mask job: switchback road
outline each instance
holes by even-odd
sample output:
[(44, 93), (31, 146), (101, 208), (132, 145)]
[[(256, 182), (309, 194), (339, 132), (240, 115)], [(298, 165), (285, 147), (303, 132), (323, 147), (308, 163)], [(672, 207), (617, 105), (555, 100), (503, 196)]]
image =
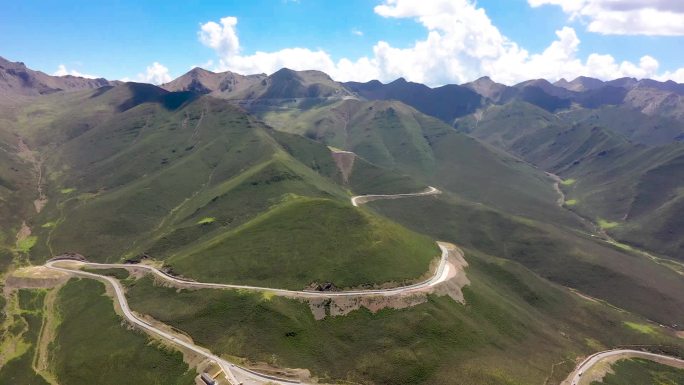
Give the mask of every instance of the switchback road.
[[(376, 296), (384, 296), (401, 295), (417, 291), (428, 289), (448, 280), (451, 269), (458, 269), (455, 265), (449, 263), (449, 256), (451, 252), (462, 252), (455, 246), (449, 243), (437, 242), (441, 252), (440, 262), (434, 273), (429, 279), (415, 284), (387, 289), (354, 290), (334, 292), (310, 291), (298, 291), (242, 285), (196, 282), (178, 278), (167, 274), (152, 266), (141, 264), (104, 264), (70, 260), (68, 258), (51, 260), (44, 264), (47, 268), (87, 278), (99, 280), (107, 283), (114, 289), (115, 299), (127, 320), (150, 333), (217, 363), (222, 369), (228, 381), (233, 384), (263, 384), (268, 383), (286, 385), (300, 382), (275, 377), (259, 373), (229, 362), (215, 355), (206, 349), (184, 340), (149, 323), (135, 315), (130, 309), (123, 288), (118, 280), (114, 278), (85, 271), (57, 266), (60, 262), (67, 261), (78, 267), (109, 268), (144, 269), (163, 279), (184, 287), (201, 288), (261, 291), (289, 297), (314, 298)], [(405, 197), (441, 194), (435, 187), (429, 187), (426, 191), (412, 194), (382, 195), (374, 195), (356, 196), (351, 198), (351, 203), (355, 206), (377, 199), (393, 199)]]

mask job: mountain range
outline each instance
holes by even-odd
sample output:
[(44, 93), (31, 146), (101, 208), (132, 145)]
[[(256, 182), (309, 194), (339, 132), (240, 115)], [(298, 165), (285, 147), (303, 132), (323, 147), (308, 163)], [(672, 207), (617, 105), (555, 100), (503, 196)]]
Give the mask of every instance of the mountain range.
[[(18, 372), (80, 385), (79, 369), (105, 381), (149, 375), (149, 368), (182, 367), (194, 374), (193, 361), (171, 358), (146, 365), (129, 357), (158, 357), (168, 351), (144, 340), (117, 345), (128, 332), (114, 313), (78, 311), (80, 305), (111, 309), (111, 303), (101, 303), (103, 288), (74, 280), (43, 292), (21, 286), (28, 278), (17, 274), (56, 256), (77, 254), (94, 262), (150, 263), (181, 279), (295, 290), (391, 287), (421, 281), (440, 253), (434, 240), (456, 243), (464, 252), (470, 284), (463, 289), (464, 304), (432, 294), (424, 303), (350, 311), (347, 315), (315, 320), (306, 302), (265, 293), (169, 288), (152, 279), (109, 268), (106, 273), (121, 280), (133, 310), (186, 335), (222, 357), (238, 357), (245, 366), (281, 373), (287, 368), (306, 368), (318, 380), (378, 384), (452, 383), (455, 377), (473, 384), (559, 383), (573, 368), (575, 357), (621, 345), (665, 345), (673, 354), (684, 351), (679, 334), (684, 324), (684, 142), (683, 84), (624, 78), (608, 82), (582, 77), (569, 81), (532, 80), (509, 87), (484, 77), (468, 84), (432, 87), (404, 80), (339, 83), (323, 72), (282, 69), (273, 74), (243, 75), (196, 68), (164, 85), (52, 76), (0, 58), (0, 165), (0, 269), (8, 286), (24, 287), (0, 303), (4, 308), (2, 343), (13, 353), (0, 356), (0, 379), (18, 378)], [(91, 324), (104, 325), (119, 337), (105, 348), (119, 352), (122, 366), (106, 364), (108, 357), (94, 354), (105, 342), (76, 333)], [(350, 204), (351, 195), (416, 193), (430, 186), (440, 189), (441, 195), (374, 201), (360, 207)], [(47, 332), (43, 334), (35, 308), (44, 294)], [(50, 306), (58, 306), (59, 322), (50, 321)], [(34, 365), (33, 353), (50, 364)]]

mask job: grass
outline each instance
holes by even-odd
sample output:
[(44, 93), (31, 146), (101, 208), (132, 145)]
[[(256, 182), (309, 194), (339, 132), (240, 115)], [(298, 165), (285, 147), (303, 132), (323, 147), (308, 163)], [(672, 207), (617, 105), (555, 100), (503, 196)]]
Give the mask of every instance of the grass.
[[(619, 107), (580, 110), (558, 116), (526, 103), (513, 102), (505, 105), (488, 108), (476, 123), (473, 117), (460, 119), (457, 128), (499, 148), (518, 156), (540, 168), (562, 176), (566, 181), (582, 181), (572, 184), (572, 195), (580, 202), (571, 208), (586, 218), (626, 218), (623, 225), (609, 229), (612, 236), (624, 242), (677, 259), (684, 254), (684, 228), (681, 224), (681, 213), (684, 208), (683, 178), (672, 177), (684, 172), (684, 146), (674, 142), (669, 133), (678, 130), (671, 120), (658, 114), (649, 116)], [(627, 138), (636, 135), (648, 145)], [(628, 126), (617, 122), (629, 121)], [(659, 126), (657, 132), (651, 129)], [(624, 127), (629, 127), (626, 133)]]
[(119, 280), (124, 280), (129, 278), (129, 274), (128, 270), (121, 268), (96, 269), (90, 268), (85, 268), (82, 270), (89, 272), (97, 274), (102, 275), (113, 277)]
[(572, 178), (568, 178), (561, 181), (560, 184), (566, 186), (570, 186), (576, 183), (576, 180)]
[(268, 212), (232, 231), (221, 234), (198, 247), (168, 259), (167, 263), (178, 273), (201, 281), (235, 283), (293, 289), (302, 289), (313, 283), (331, 282), (340, 287), (370, 286), (387, 282), (400, 283), (417, 279), (427, 273), (430, 261), (439, 256), (439, 250), (433, 240), (415, 233), (364, 210), (331, 200), (299, 197), (289, 199), (275, 206)]
[(47, 222), (42, 225), (41, 224), (41, 228), (45, 228), (48, 229), (53, 228), (57, 226), (57, 222), (55, 221), (49, 221), (51, 222)]
[(76, 191), (76, 188), (62, 188), (64, 189), (60, 189), (60, 193), (66, 195)]
[[(323, 145), (297, 136), (274, 132), (239, 110), (215, 98), (193, 102), (177, 110), (169, 110), (152, 102), (114, 113), (118, 119), (108, 120), (100, 116), (89, 116), (91, 110), (62, 116), (53, 122), (54, 130), (48, 130), (31, 119), (26, 119), (26, 134), (40, 143), (56, 145), (44, 166), (50, 182), (47, 189), (48, 204), (35, 220), (40, 224), (58, 219), (59, 226), (33, 229), (39, 240), (32, 251), (34, 255), (45, 256), (76, 250), (94, 261), (114, 261), (148, 252), (158, 253), (155, 257), (163, 259), (185, 247), (236, 227), (266, 210), (286, 193), (317, 197), (345, 197), (345, 191), (333, 181), (336, 169), (329, 150)], [(114, 99), (123, 103), (130, 97), (130, 91), (122, 88), (99, 94), (86, 102), (94, 107), (110, 106)], [(73, 194), (66, 196), (52, 186), (68, 186), (89, 199), (81, 199)], [(76, 126), (90, 128), (86, 131), (75, 133), (69, 131)], [(206, 218), (215, 218), (214, 223), (202, 222)], [(192, 129), (182, 129), (182, 123)], [(201, 222), (206, 226), (195, 226)]]
[[(364, 309), (339, 317), (329, 317), (317, 322), (305, 303), (280, 297), (240, 291), (182, 290), (156, 285), (151, 277), (127, 282), (127, 294), (131, 307), (186, 332), (198, 343), (216, 352), (289, 367), (307, 368), (324, 380), (345, 380), (358, 383), (393, 384), (423, 384), (450, 383), (457, 377), (462, 384), (520, 384), (543, 383), (554, 363), (593, 351), (598, 346), (604, 348), (622, 343), (669, 343), (673, 341), (662, 335), (645, 335), (620, 326), (623, 320), (645, 322), (598, 303), (588, 302), (537, 277), (515, 263), (468, 252), (466, 258), (470, 264), (468, 275), (472, 284), (464, 290), (466, 305), (459, 304), (447, 297), (431, 296), (427, 303), (401, 310), (384, 309), (374, 314)], [(559, 382), (573, 367), (569, 365), (555, 370), (553, 380)]]
[(572, 221), (569, 215), (556, 207), (556, 193), (542, 172), (489, 146), (457, 132), (453, 128), (437, 119), (427, 116), (404, 104), (394, 101), (358, 101), (349, 100), (317, 106), (306, 110), (274, 110), (262, 115), (265, 121), (278, 129), (312, 138), (328, 145), (354, 152), (378, 170), (356, 163), (350, 181), (351, 190), (358, 194), (402, 192), (410, 192), (423, 189), (428, 184), (453, 192), (470, 199), (514, 213), (524, 212), (533, 217), (568, 222)]
[(657, 330), (652, 326), (651, 325), (632, 322), (627, 322), (623, 323), (629, 328), (644, 334), (656, 334)]
[(564, 202), (564, 205), (569, 206), (573, 206), (577, 205), (579, 201), (576, 199), (569, 199)]
[[(36, 350), (39, 335), (43, 321), (43, 303), (46, 292), (45, 290), (29, 290), (23, 289), (18, 291), (17, 298), (20, 314), (14, 324), (23, 324), (21, 335), (21, 342), (27, 347), (20, 355), (12, 359), (0, 368), (0, 383), (7, 384), (49, 385), (45, 379), (34, 371), (32, 364)], [(11, 333), (12, 328), (6, 332)], [(4, 338), (8, 338), (5, 334)]]
[(147, 336), (136, 330), (129, 329), (114, 311), (112, 300), (104, 295), (105, 291), (103, 284), (95, 280), (71, 280), (61, 289), (57, 302), (61, 319), (54, 343), (54, 370), (60, 383), (76, 385), (85, 384), (119, 385), (124, 383), (173, 384), (186, 385), (192, 383), (195, 374), (183, 361), (181, 353), (174, 351), (151, 342)]
[(216, 218), (212, 217), (205, 217), (196, 222), (198, 225), (202, 225), (214, 223), (216, 220)]
[(17, 250), (20, 252), (25, 253), (29, 253), (30, 251), (35, 245), (38, 240), (38, 236), (29, 236), (17, 242)]
[(636, 358), (632, 359), (624, 359), (616, 362), (611, 366), (612, 371), (606, 374), (602, 381), (594, 381), (591, 385), (641, 385), (646, 384), (669, 385), (676, 385), (684, 383), (684, 369), (672, 367), (648, 360)]
[(618, 222), (614, 222), (599, 218), (597, 222), (600, 228), (605, 229), (603, 230), (613, 229), (619, 226), (620, 225)]
[(684, 324), (684, 300), (680, 294), (684, 289), (684, 283), (681, 276), (667, 266), (662, 266), (643, 256), (548, 223), (525, 220), (462, 200), (445, 193), (437, 197), (407, 199), (402, 201), (395, 200), (375, 201), (366, 205), (383, 215), (417, 231), (427, 234), (436, 239), (446, 241), (519, 262), (539, 275), (556, 283), (577, 289), (582, 293), (605, 300), (616, 306), (643, 315), (665, 325)]

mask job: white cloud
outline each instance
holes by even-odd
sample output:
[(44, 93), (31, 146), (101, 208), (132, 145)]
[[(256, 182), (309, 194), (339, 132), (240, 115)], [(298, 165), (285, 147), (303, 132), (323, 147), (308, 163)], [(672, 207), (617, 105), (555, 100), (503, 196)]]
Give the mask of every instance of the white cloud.
[[(336, 61), (323, 49), (288, 48), (272, 52), (258, 52), (248, 55), (242, 55), (237, 30), (237, 19), (233, 17), (222, 18), (219, 24), (211, 21), (201, 25), (199, 36), (201, 43), (215, 50), (219, 58), (215, 70), (229, 70), (240, 73), (272, 73), (283, 67), (299, 70), (312, 69), (323, 71), (340, 81), (356, 80), (363, 81), (374, 79), (390, 81), (400, 77), (430, 85), (468, 82), (486, 74), (497, 81), (509, 84), (533, 78), (545, 78), (552, 81), (562, 78), (572, 79), (580, 75), (611, 79), (625, 76), (640, 77), (658, 77), (658, 61), (649, 56), (643, 57), (638, 63), (618, 62), (611, 55), (594, 53), (584, 60), (578, 57), (580, 41), (574, 29), (566, 26), (556, 32), (556, 39), (542, 52), (532, 54), (502, 34), (487, 15), (473, 0), (387, 0), (373, 9), (379, 16), (387, 18), (412, 19), (426, 28), (427, 36), (408, 47), (399, 48), (380, 40), (372, 47), (372, 56), (355, 59), (343, 58)], [(564, 0), (528, 0), (533, 1), (555, 1), (559, 3)], [(671, 74), (684, 74), (684, 70)], [(569, 1), (566, 8), (575, 4)], [(574, 0), (579, 3), (587, 0)]]
[(655, 80), (664, 81), (671, 80), (680, 83), (684, 83), (684, 68), (680, 68), (674, 71), (667, 71), (664, 73), (658, 76), (653, 77)]
[(362, 31), (357, 28), (352, 28), (351, 33), (354, 35), (358, 36), (362, 36), (364, 35), (363, 31)]
[(198, 34), (201, 42), (205, 45), (215, 50), (219, 55), (224, 56), (237, 55), (240, 50), (238, 37), (235, 28), (238, 22), (236, 17), (225, 17), (220, 20), (220, 24), (211, 21), (201, 25), (201, 28)]
[(138, 80), (144, 82), (150, 83), (158, 85), (161, 84), (166, 83), (172, 80), (172, 77), (170, 76), (168, 68), (157, 62), (155, 62), (146, 68), (146, 72), (138, 74)]
[(536, 7), (544, 5), (555, 5), (561, 7), (564, 12), (570, 15), (572, 19), (588, 20), (587, 29), (592, 32), (607, 34), (631, 35), (678, 36), (684, 35), (684, 1), (680, 0), (528, 0), (529, 6)]
[(64, 64), (60, 64), (57, 70), (52, 74), (55, 76), (65, 76), (69, 75), (79, 77), (91, 79), (93, 79), (97, 78), (97, 76), (86, 74), (81, 73), (73, 69), (69, 70), (68, 70)]

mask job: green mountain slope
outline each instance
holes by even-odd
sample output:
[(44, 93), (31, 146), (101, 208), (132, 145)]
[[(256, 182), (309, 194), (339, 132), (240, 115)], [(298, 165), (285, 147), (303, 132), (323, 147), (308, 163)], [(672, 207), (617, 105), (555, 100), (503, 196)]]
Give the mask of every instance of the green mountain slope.
[(371, 286), (380, 282), (391, 282), (400, 283), (410, 281), (426, 273), (431, 261), (441, 253), (431, 238), (416, 236), (402, 227), (351, 206), (330, 200), (293, 197), (231, 232), (223, 233), (194, 248), (182, 251), (168, 259), (168, 263), (172, 268), (200, 281), (245, 284), (266, 287), (280, 287), (292, 289), (302, 289), (310, 283), (330, 282), (339, 287)]
[[(598, 162), (615, 154), (643, 159), (644, 146), (633, 152), (625, 150), (634, 146), (622, 136), (605, 129), (582, 125), (568, 126), (563, 119), (531, 104), (519, 102), (489, 108), (481, 113), (461, 120), (457, 128), (482, 139), (478, 141), (453, 129), (398, 102), (372, 102), (342, 101), (318, 105), (309, 109), (274, 110), (262, 115), (265, 120), (282, 130), (299, 134), (357, 154), (360, 160), (370, 159), (374, 166), (398, 171), (426, 184), (437, 186), (446, 193), (442, 197), (371, 203), (371, 207), (381, 208), (380, 213), (415, 230), (495, 255), (516, 260), (544, 277), (668, 324), (680, 324), (684, 315), (679, 309), (684, 305), (677, 294), (683, 288), (680, 276), (671, 268), (656, 264), (640, 255), (633, 255), (590, 236), (594, 229), (558, 205), (559, 193), (552, 190), (552, 180), (526, 162), (537, 163), (539, 167), (578, 179), (575, 183), (561, 186), (565, 191), (588, 185), (585, 191), (598, 197), (606, 197), (602, 189), (610, 186), (618, 197), (631, 193), (629, 186), (610, 185), (599, 181), (628, 181), (634, 166), (629, 171), (609, 162), (582, 169), (584, 163)], [(626, 201), (619, 199), (612, 203), (601, 201), (585, 209), (582, 202), (591, 200), (579, 197), (573, 209), (595, 221), (614, 216), (603, 213), (620, 210)], [(365, 172), (354, 163), (350, 179)], [(571, 191), (566, 198), (570, 206), (575, 196)], [(527, 161), (507, 155), (503, 149)], [(671, 182), (676, 187), (680, 179), (674, 178)], [(657, 220), (669, 219), (661, 213)], [(615, 235), (620, 228), (608, 230)], [(581, 169), (588, 175), (578, 176)], [(649, 191), (660, 191), (661, 186)], [(651, 282), (657, 276), (658, 284)]]
[(216, 352), (284, 366), (309, 368), (323, 382), (343, 381), (378, 384), (419, 384), (452, 383), (479, 384), (510, 384), (559, 383), (574, 366), (574, 356), (617, 344), (681, 344), (664, 333), (642, 334), (628, 327), (624, 322), (643, 324), (647, 321), (609, 307), (602, 303), (584, 299), (535, 275), (518, 264), (473, 251), (465, 253), (470, 265), (467, 271), (472, 284), (464, 289), (466, 304), (461, 305), (446, 297), (431, 296), (426, 303), (400, 310), (386, 309), (373, 313), (363, 309), (341, 317), (328, 317), (317, 322), (304, 302), (256, 293), (204, 290), (181, 290), (156, 286), (151, 278), (145, 278), (130, 284), (127, 293), (132, 308), (187, 332), (194, 340)]
[[(48, 200), (44, 210), (28, 219), (36, 241), (29, 253), (36, 262), (67, 252), (77, 252), (94, 261), (117, 261), (144, 255), (163, 261), (178, 274), (211, 281), (278, 286), (301, 289), (315, 282), (332, 282), (341, 287), (410, 281), (426, 273), (431, 260), (440, 254), (433, 241), (353, 206), (329, 148), (313, 141), (272, 130), (223, 100), (184, 93), (171, 93), (149, 85), (129, 84), (90, 92), (62, 96), (89, 108), (82, 115), (73, 109), (62, 110), (66, 100), (54, 97), (26, 107), (19, 116), (19, 132), (44, 155), (45, 190)], [(51, 118), (33, 122), (27, 116), (41, 109)], [(346, 254), (341, 244), (353, 244), (357, 248)], [(324, 229), (313, 218), (328, 218)], [(285, 275), (281, 266), (289, 266)]]
[(122, 324), (121, 317), (114, 312), (112, 300), (104, 296), (105, 290), (101, 283), (90, 280), (71, 280), (59, 292), (55, 311), (59, 312), (61, 322), (57, 329), (54, 344), (54, 373), (60, 383), (72, 385), (89, 384), (95, 382), (99, 384), (145, 383), (157, 383), (185, 385), (191, 383), (196, 373), (184, 361), (181, 353), (152, 341), (140, 332), (129, 329)]
[[(633, 145), (623, 134), (551, 113), (524, 103), (495, 106), (459, 121), (459, 131), (398, 101), (355, 101), (325, 75), (284, 70), (260, 81), (237, 85), (229, 92), (243, 92), (252, 115), (222, 99), (190, 92), (183, 87), (222, 87), (230, 74), (221, 79), (199, 73), (202, 83), (177, 82), (179, 93), (148, 85), (134, 84), (42, 96), (19, 104), (0, 129), (0, 144), (18, 174), (0, 174), (14, 189), (0, 190), (0, 209), (10, 214), (13, 221), (0, 227), (12, 238), (23, 220), (31, 227), (32, 237), (18, 248), (11, 239), (5, 247), (17, 263), (40, 263), (52, 255), (77, 251), (95, 262), (151, 258), (174, 274), (199, 280), (298, 289), (329, 282), (340, 288), (408, 283), (421, 279), (438, 253), (434, 240), (453, 241), (465, 250), (470, 284), (464, 288), (465, 305), (446, 297), (430, 296), (425, 303), (404, 309), (360, 310), (316, 321), (306, 303), (261, 293), (223, 290), (185, 290), (157, 285), (151, 278), (107, 271), (123, 279), (133, 310), (173, 326), (216, 354), (310, 370), (323, 380), (376, 384), (454, 383), (489, 384), (558, 383), (572, 369), (578, 356), (626, 344), (667, 345), (675, 355), (684, 348), (672, 331), (684, 323), (684, 281), (672, 266), (603, 241), (578, 216), (559, 206), (551, 177), (529, 163), (564, 176), (565, 205), (603, 224), (614, 235), (636, 240), (642, 226), (653, 226), (671, 239), (658, 245), (676, 244), (678, 235), (667, 232), (682, 201), (678, 173), (681, 160), (677, 146), (657, 149)], [(122, 329), (99, 283), (84, 280), (67, 283), (58, 300), (61, 317), (50, 366), (64, 383), (80, 382), (79, 372), (120, 383), (129, 370), (143, 382), (155, 373), (137, 366), (154, 366), (172, 381), (190, 375), (176, 354), (151, 346), (138, 334)], [(352, 194), (416, 192), (431, 184), (439, 188), (443, 195), (372, 202), (360, 208), (349, 203)], [(48, 202), (38, 214), (30, 207), (37, 192), (37, 174)], [(15, 144), (20, 138), (37, 157), (39, 164), (19, 156)], [(97, 371), (110, 356), (123, 358)], [(621, 198), (615, 202), (600, 201), (610, 193)], [(24, 356), (22, 374), (33, 375)], [(344, 160), (330, 152), (352, 151)]]
[(681, 325), (684, 320), (684, 302), (679, 294), (684, 288), (684, 282), (681, 275), (666, 265), (657, 264), (640, 254), (634, 254), (609, 244), (599, 238), (546, 221), (538, 221), (514, 216), (457, 198), (448, 194), (444, 194), (436, 198), (417, 198), (400, 202), (391, 200), (370, 202), (369, 206), (389, 218), (428, 235), (487, 253), (518, 262), (548, 280), (577, 290), (666, 325)]
[(360, 102), (353, 99), (316, 105), (307, 109), (272, 110), (259, 115), (277, 129), (306, 136), (331, 146), (354, 152), (363, 159), (377, 166), (410, 176), (417, 181), (449, 190), (466, 198), (506, 210), (516, 214), (521, 213), (539, 218), (551, 216), (563, 223), (576, 223), (573, 218), (555, 207), (557, 198), (548, 177), (538, 170), (496, 149), (457, 132), (437, 119), (429, 117), (399, 102), (391, 101)]
[(501, 106), (493, 106), (476, 115), (470, 116), (459, 121), (456, 128), (505, 150), (541, 168), (557, 174), (568, 181), (560, 187), (566, 191), (568, 206), (596, 223), (603, 223), (609, 233), (623, 241), (680, 259), (684, 250), (684, 228), (680, 224), (678, 211), (684, 186), (684, 145), (677, 143), (656, 147), (633, 143), (623, 135), (598, 125), (603, 120), (582, 119), (575, 121), (576, 114), (564, 114), (554, 115), (526, 103), (511, 103)]

